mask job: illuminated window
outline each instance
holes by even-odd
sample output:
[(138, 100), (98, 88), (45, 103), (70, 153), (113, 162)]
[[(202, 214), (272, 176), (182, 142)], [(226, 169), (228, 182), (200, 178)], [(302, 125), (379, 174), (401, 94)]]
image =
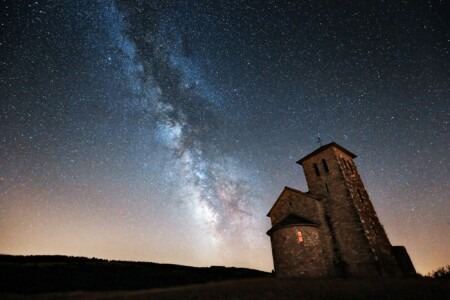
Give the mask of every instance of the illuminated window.
[(320, 176), (320, 174), (317, 164), (314, 163), (313, 165), (315, 172), (317, 176)]
[(329, 169), (327, 163), (324, 159), (322, 159), (322, 163), (326, 173), (329, 173)]
[(297, 235), (298, 239), (298, 243), (303, 243), (304, 241), (302, 233), (300, 230), (298, 230)]

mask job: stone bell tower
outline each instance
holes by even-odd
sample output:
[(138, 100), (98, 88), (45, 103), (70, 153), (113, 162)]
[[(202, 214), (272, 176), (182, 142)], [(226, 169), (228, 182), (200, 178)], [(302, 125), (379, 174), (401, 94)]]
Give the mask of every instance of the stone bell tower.
[(334, 259), (338, 274), (345, 276), (374, 276), (381, 275), (396, 276), (401, 274), (396, 261), (392, 248), (384, 229), (379, 220), (353, 160), (357, 156), (335, 143), (332, 143), (321, 147), (297, 162), (303, 166), (309, 190), (313, 194), (323, 199), (323, 203), (326, 222), (333, 236)]
[[(379, 220), (353, 160), (357, 156), (336, 143), (330, 143), (319, 148), (296, 162), (303, 166), (309, 190), (305, 193), (286, 186), (268, 214), (271, 219), (272, 227), (267, 233), (271, 239), (276, 276), (285, 277), (351, 277), (404, 276), (416, 274), (405, 248), (392, 246)], [(405, 262), (399, 264), (397, 260)]]

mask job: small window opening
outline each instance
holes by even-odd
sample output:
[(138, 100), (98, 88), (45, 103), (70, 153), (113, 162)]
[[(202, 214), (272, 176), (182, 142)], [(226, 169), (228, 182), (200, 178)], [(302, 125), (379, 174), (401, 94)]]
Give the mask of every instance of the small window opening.
[(354, 170), (352, 164), (349, 162), (348, 162), (351, 172), (354, 173)]
[(302, 232), (301, 232), (299, 229), (297, 233), (298, 243), (303, 243), (304, 241)]
[(346, 163), (346, 160), (341, 157), (340, 157), (342, 165), (343, 165), (346, 170), (348, 167)]
[(319, 178), (320, 174), (318, 167), (316, 163), (313, 164), (313, 166), (317, 177), (318, 176)]
[(361, 193), (359, 189), (357, 191), (360, 199), (362, 203), (363, 201), (364, 203), (364, 198), (363, 198)]
[(328, 183), (325, 183), (325, 187), (326, 187), (327, 194), (329, 194), (329, 188), (327, 184)]
[(326, 161), (324, 160), (326, 159), (322, 159), (322, 163), (326, 173), (329, 173), (329, 169)]
[(375, 235), (378, 235), (378, 232), (374, 222), (371, 220), (370, 221), (371, 225), (374, 231)]
[(347, 160), (344, 159), (344, 162), (347, 169), (351, 169), (351, 168)]

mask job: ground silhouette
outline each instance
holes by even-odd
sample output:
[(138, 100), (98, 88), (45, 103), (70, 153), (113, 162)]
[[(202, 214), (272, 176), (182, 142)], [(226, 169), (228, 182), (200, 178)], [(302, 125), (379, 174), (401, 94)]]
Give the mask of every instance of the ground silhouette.
[(94, 258), (59, 256), (20, 256), (0, 255), (0, 292), (28, 294), (79, 291), (108, 291), (162, 288), (224, 280), (263, 277), (269, 276), (269, 273), (251, 269), (215, 266), (203, 268), (170, 264), (164, 264), (145, 262), (113, 261)]
[(386, 278), (358, 279), (353, 278), (319, 279), (285, 279), (275, 278), (272, 274), (250, 269), (217, 267), (201, 268), (177, 265), (142, 262), (112, 261), (94, 258), (55, 256), (18, 256), (0, 255), (0, 299), (42, 299), (307, 299), (311, 300), (320, 299), (450, 299), (450, 280), (442, 280), (422, 277), (399, 279)]

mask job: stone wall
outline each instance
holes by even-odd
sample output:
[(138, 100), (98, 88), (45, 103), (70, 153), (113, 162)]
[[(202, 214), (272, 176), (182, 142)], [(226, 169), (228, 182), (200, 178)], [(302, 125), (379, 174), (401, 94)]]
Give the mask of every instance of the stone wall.
[[(318, 227), (310, 226), (292, 226), (281, 228), (273, 232), (271, 236), (272, 248), (275, 269), (277, 277), (296, 277), (311, 278), (328, 277), (333, 276), (329, 264), (329, 259), (326, 255), (322, 247), (323, 241)], [(304, 242), (298, 242), (298, 231), (302, 232)]]
[[(369, 198), (350, 155), (334, 147), (330, 147), (317, 155), (311, 157), (302, 163), (310, 191), (314, 194), (318, 194), (325, 198), (324, 207), (329, 220), (328, 224), (334, 237), (335, 247), (335, 254), (338, 259), (337, 263), (342, 268), (341, 272), (343, 276), (370, 277), (389, 273), (396, 274), (391, 247), (383, 228), (379, 222)], [(361, 195), (361, 199), (357, 198)]]
[(371, 254), (366, 261), (362, 261), (358, 273), (364, 275), (366, 270), (364, 264), (365, 262), (376, 266), (379, 275), (388, 276), (397, 276), (401, 275), (393, 253), (391, 244), (379, 219), (374, 208), (355, 165), (353, 160), (347, 156), (343, 152), (338, 149), (333, 149), (335, 153), (336, 159), (340, 167), (342, 179), (348, 190), (348, 196), (350, 204), (358, 217), (358, 220), (363, 230), (364, 236), (370, 249)]
[(320, 208), (321, 202), (315, 198), (296, 190), (286, 187), (280, 196), (277, 202), (275, 207), (271, 211), (269, 215), (271, 219), (272, 226), (280, 221), (289, 214), (293, 213), (308, 219), (318, 224), (321, 224)]

